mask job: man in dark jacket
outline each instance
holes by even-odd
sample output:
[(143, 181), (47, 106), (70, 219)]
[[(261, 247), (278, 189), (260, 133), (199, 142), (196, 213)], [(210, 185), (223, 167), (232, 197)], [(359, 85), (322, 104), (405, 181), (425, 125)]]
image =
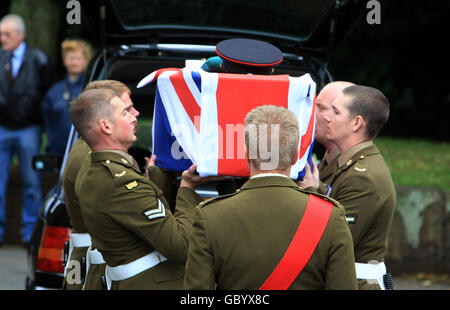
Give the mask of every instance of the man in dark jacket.
[(32, 169), (32, 157), (40, 152), (42, 118), (40, 112), (41, 101), (45, 93), (54, 80), (48, 57), (45, 53), (32, 47), (25, 43), (25, 26), (21, 17), (13, 14), (4, 16), (0, 22), (0, 28), (2, 49), (0, 55), (1, 70), (0, 75), (0, 168), (1, 172), (0, 177), (0, 245), (3, 240), (3, 235), (6, 224), (5, 209), (6, 191), (9, 175), (10, 166), (13, 154), (17, 154), (20, 162), (23, 187), (22, 228), (22, 242), (26, 244), (30, 241), (31, 236), (41, 202), (41, 186), (39, 174)]

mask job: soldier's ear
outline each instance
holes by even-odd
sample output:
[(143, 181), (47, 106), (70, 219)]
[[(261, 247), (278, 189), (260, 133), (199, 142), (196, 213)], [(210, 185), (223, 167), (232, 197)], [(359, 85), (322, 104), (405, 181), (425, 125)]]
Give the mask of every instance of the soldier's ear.
[(357, 115), (352, 121), (352, 130), (353, 132), (357, 132), (364, 128), (365, 124), (365, 121), (361, 115)]
[(292, 162), (292, 166), (295, 165), (296, 161), (297, 162), (299, 155), (299, 149), (297, 149), (294, 157)]
[(244, 143), (244, 147), (245, 159), (247, 164), (250, 170), (250, 163), (251, 163), (250, 159), (249, 152), (246, 145)]
[(110, 121), (105, 119), (100, 119), (99, 122), (99, 126), (101, 131), (108, 135), (112, 134), (112, 125)]

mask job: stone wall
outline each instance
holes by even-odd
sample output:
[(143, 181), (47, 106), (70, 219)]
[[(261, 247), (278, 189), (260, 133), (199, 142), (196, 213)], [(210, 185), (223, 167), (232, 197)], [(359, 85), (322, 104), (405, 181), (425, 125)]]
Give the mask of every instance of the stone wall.
[(397, 205), (389, 237), (389, 243), (388, 252), (386, 256), (386, 263), (391, 272), (449, 272), (450, 268), (450, 192), (444, 193), (441, 189), (421, 187), (397, 187)]

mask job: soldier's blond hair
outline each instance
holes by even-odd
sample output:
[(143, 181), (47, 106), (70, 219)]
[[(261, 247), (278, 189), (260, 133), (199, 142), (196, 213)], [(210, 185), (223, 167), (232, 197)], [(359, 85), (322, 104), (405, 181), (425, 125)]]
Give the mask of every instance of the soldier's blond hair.
[[(299, 144), (299, 127), (297, 118), (294, 113), (283, 107), (268, 105), (255, 108), (247, 114), (245, 121), (245, 144), (249, 152), (257, 155), (255, 158), (249, 157), (256, 169), (261, 170), (262, 163), (270, 162), (274, 158), (261, 158), (260, 143), (266, 143), (267, 149), (273, 155), (278, 156), (278, 164), (274, 170), (283, 171), (290, 167), (297, 153)], [(252, 128), (256, 130), (256, 136), (251, 134)], [(255, 152), (250, 149), (255, 147), (259, 149)], [(276, 145), (273, 145), (273, 141), (277, 141)], [(254, 138), (258, 141), (249, 141)]]
[(94, 81), (89, 83), (85, 88), (84, 90), (99, 89), (108, 89), (116, 92), (120, 94), (121, 95), (126, 92), (131, 95), (131, 92), (128, 86), (121, 82), (116, 80), (97, 80), (99, 81)]

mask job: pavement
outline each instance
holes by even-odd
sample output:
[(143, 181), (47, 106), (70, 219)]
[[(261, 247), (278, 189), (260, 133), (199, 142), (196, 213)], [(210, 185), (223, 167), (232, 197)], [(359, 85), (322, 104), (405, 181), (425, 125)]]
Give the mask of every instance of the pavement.
[[(0, 249), (0, 290), (24, 290), (25, 286), (25, 280), (27, 272), (27, 259), (26, 250), (24, 247), (16, 245), (5, 244)], [(435, 274), (419, 273), (411, 274), (406, 273), (393, 276), (395, 289), (398, 290), (450, 290), (450, 276), (447, 274)]]
[(0, 290), (25, 290), (25, 280), (27, 272), (27, 258), (26, 249), (22, 246), (17, 245), (12, 245), (4, 244), (0, 249)]

